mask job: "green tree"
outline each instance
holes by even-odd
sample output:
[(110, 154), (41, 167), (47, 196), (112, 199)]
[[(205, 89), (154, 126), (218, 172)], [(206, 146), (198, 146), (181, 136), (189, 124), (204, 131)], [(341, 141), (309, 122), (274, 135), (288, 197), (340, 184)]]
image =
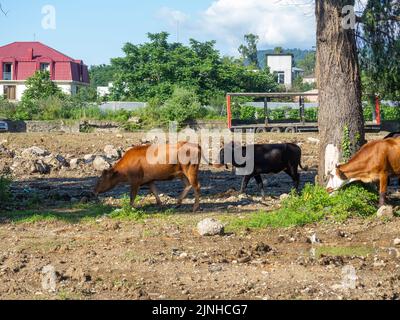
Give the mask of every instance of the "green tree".
[(316, 53), (314, 52), (308, 52), (305, 57), (297, 63), (298, 67), (304, 70), (304, 73), (307, 77), (308, 75), (312, 75), (315, 73), (316, 59)]
[(243, 61), (247, 61), (248, 63), (254, 67), (255, 67), (259, 68), (258, 59), (258, 54), (257, 45), (259, 41), (259, 37), (258, 35), (250, 34), (246, 34), (244, 37), (246, 44), (239, 47), (239, 53), (241, 54)]
[(274, 54), (283, 54), (284, 53), (284, 49), (281, 47), (275, 47), (274, 50)]
[(133, 100), (148, 101), (155, 98), (165, 101), (170, 98), (176, 87), (181, 87), (194, 92), (199, 98), (201, 104), (206, 105), (224, 96), (227, 91), (270, 91), (276, 88), (274, 77), (267, 71), (254, 72), (253, 68), (243, 66), (240, 60), (226, 57), (221, 57), (219, 52), (215, 49), (215, 41), (201, 42), (191, 39), (188, 47), (180, 43), (168, 43), (168, 33), (163, 32), (158, 34), (148, 34), (149, 42), (139, 45), (128, 43), (123, 47), (124, 57), (112, 59), (112, 67), (116, 70), (114, 84), (112, 90), (112, 100)]
[(23, 94), (21, 102), (18, 106), (15, 113), (14, 118), (21, 120), (29, 120), (34, 119), (38, 117), (42, 114), (41, 106), (40, 102), (46, 100), (50, 98), (58, 98), (60, 99), (64, 97), (64, 95), (61, 90), (50, 78), (50, 73), (47, 71), (37, 71), (33, 76), (27, 79), (26, 84), (26, 89)]
[(398, 1), (388, 0), (383, 1), (377, 0), (369, 0), (363, 13), (357, 20), (362, 23), (359, 32), (360, 61), (363, 72), (362, 76), (363, 82), (363, 91), (366, 96), (373, 96), (378, 93), (382, 98), (396, 100), (400, 99), (400, 6)]
[(116, 72), (115, 68), (111, 65), (109, 65), (101, 64), (103, 65), (91, 66), (89, 71), (91, 86), (95, 88), (99, 86), (107, 86), (109, 83), (114, 81), (114, 76)]
[(26, 89), (23, 94), (22, 101), (25, 101), (41, 99), (56, 95), (62, 95), (61, 89), (50, 79), (50, 73), (47, 71), (37, 71), (33, 76), (27, 79), (26, 84)]

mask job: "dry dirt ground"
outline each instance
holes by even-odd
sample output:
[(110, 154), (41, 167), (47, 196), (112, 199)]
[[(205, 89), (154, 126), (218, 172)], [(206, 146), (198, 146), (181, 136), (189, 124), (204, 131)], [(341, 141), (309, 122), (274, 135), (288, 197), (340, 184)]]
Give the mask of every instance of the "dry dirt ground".
[[(165, 207), (161, 210), (155, 206), (155, 200), (142, 189), (140, 203), (149, 215), (139, 221), (110, 219), (106, 214), (122, 205), (120, 200), (129, 190), (125, 187), (119, 187), (96, 202), (88, 197), (98, 174), (90, 169), (57, 171), (45, 176), (19, 173), (11, 189), (17, 196), (17, 209), (0, 212), (0, 299), (400, 299), (400, 248), (394, 245), (393, 240), (400, 237), (400, 219), (382, 220), (377, 218), (353, 219), (343, 223), (326, 222), (297, 228), (252, 230), (239, 229), (231, 230), (227, 224), (228, 233), (224, 236), (200, 237), (195, 230), (198, 221), (211, 217), (227, 221), (227, 217), (243, 217), (258, 210), (271, 210), (279, 206), (279, 195), (290, 192), (292, 180), (284, 174), (265, 177), (267, 196), (264, 200), (259, 195), (256, 186), (252, 184), (246, 197), (237, 195), (241, 180), (229, 172), (204, 166), (200, 175), (203, 196), (201, 213), (190, 213), (192, 200), (188, 200), (181, 209), (174, 208), (175, 198), (182, 189), (181, 181), (161, 183), (157, 186), (164, 194)], [(102, 153), (105, 145), (109, 144), (126, 149), (140, 142), (141, 134), (0, 134), (0, 143), (13, 150), (37, 146), (70, 158)], [(257, 136), (257, 142), (299, 142), (303, 150), (303, 162), (310, 167), (310, 171), (301, 173), (302, 184), (314, 181), (318, 152), (318, 146), (307, 138), (318, 136), (311, 134), (288, 135), (263, 134)], [(55, 283), (55, 292), (46, 291), (48, 275)], [(60, 218), (46, 221), (37, 217), (53, 214)], [(399, 197), (394, 184), (391, 188), (392, 200)], [(316, 234), (320, 242), (310, 244), (309, 237)], [(2, 158), (0, 162), (3, 166), (11, 165), (10, 159)], [(384, 134), (367, 136), (369, 140), (382, 138)], [(56, 273), (42, 273), (47, 266)]]

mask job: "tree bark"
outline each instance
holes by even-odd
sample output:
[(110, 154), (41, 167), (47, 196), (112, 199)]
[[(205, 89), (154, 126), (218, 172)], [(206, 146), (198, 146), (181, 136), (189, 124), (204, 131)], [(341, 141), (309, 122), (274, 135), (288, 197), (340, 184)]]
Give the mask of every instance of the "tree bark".
[(326, 183), (327, 173), (334, 168), (337, 163), (345, 160), (343, 155), (353, 154), (365, 143), (364, 123), (361, 98), (361, 81), (355, 35), (354, 29), (346, 29), (342, 27), (342, 8), (347, 5), (354, 5), (354, 0), (316, 0), (317, 38), (317, 80), (319, 88), (319, 123), (320, 137), (318, 182), (322, 184)]

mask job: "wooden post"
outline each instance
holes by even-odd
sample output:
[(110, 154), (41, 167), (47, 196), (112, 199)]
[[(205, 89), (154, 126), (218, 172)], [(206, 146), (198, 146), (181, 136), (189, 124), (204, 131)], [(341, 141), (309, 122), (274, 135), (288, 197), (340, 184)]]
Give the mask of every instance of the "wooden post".
[(268, 101), (269, 101), (267, 97), (265, 97), (264, 100), (264, 110), (265, 120), (265, 124), (267, 127), (269, 123), (268, 112)]
[(377, 124), (380, 125), (381, 125), (381, 118), (380, 101), (378, 94), (376, 97), (375, 104), (376, 121)]
[(231, 96), (229, 95), (227, 95), (227, 102), (226, 100), (227, 106), (227, 114), (228, 128), (231, 129), (232, 127), (232, 118), (231, 101)]

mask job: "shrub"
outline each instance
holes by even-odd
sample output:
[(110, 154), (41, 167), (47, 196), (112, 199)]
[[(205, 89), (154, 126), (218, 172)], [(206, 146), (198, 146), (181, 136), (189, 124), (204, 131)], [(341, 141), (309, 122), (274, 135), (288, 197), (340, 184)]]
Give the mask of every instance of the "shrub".
[(282, 208), (271, 213), (261, 212), (254, 214), (249, 219), (234, 220), (230, 226), (237, 227), (262, 228), (267, 227), (282, 227), (301, 226), (330, 218), (341, 221), (350, 217), (355, 216), (366, 217), (372, 215), (376, 212), (376, 204), (378, 197), (376, 193), (366, 189), (365, 187), (357, 185), (351, 185), (342, 189), (333, 195), (329, 195), (325, 189), (319, 186), (307, 184), (301, 194), (298, 196), (294, 190), (289, 197), (282, 202)]
[(167, 100), (160, 110), (160, 115), (161, 121), (165, 124), (174, 121), (178, 123), (178, 126), (181, 126), (188, 121), (197, 119), (202, 118), (206, 115), (206, 109), (202, 107), (196, 94), (192, 91), (178, 87), (174, 91), (170, 99)]

